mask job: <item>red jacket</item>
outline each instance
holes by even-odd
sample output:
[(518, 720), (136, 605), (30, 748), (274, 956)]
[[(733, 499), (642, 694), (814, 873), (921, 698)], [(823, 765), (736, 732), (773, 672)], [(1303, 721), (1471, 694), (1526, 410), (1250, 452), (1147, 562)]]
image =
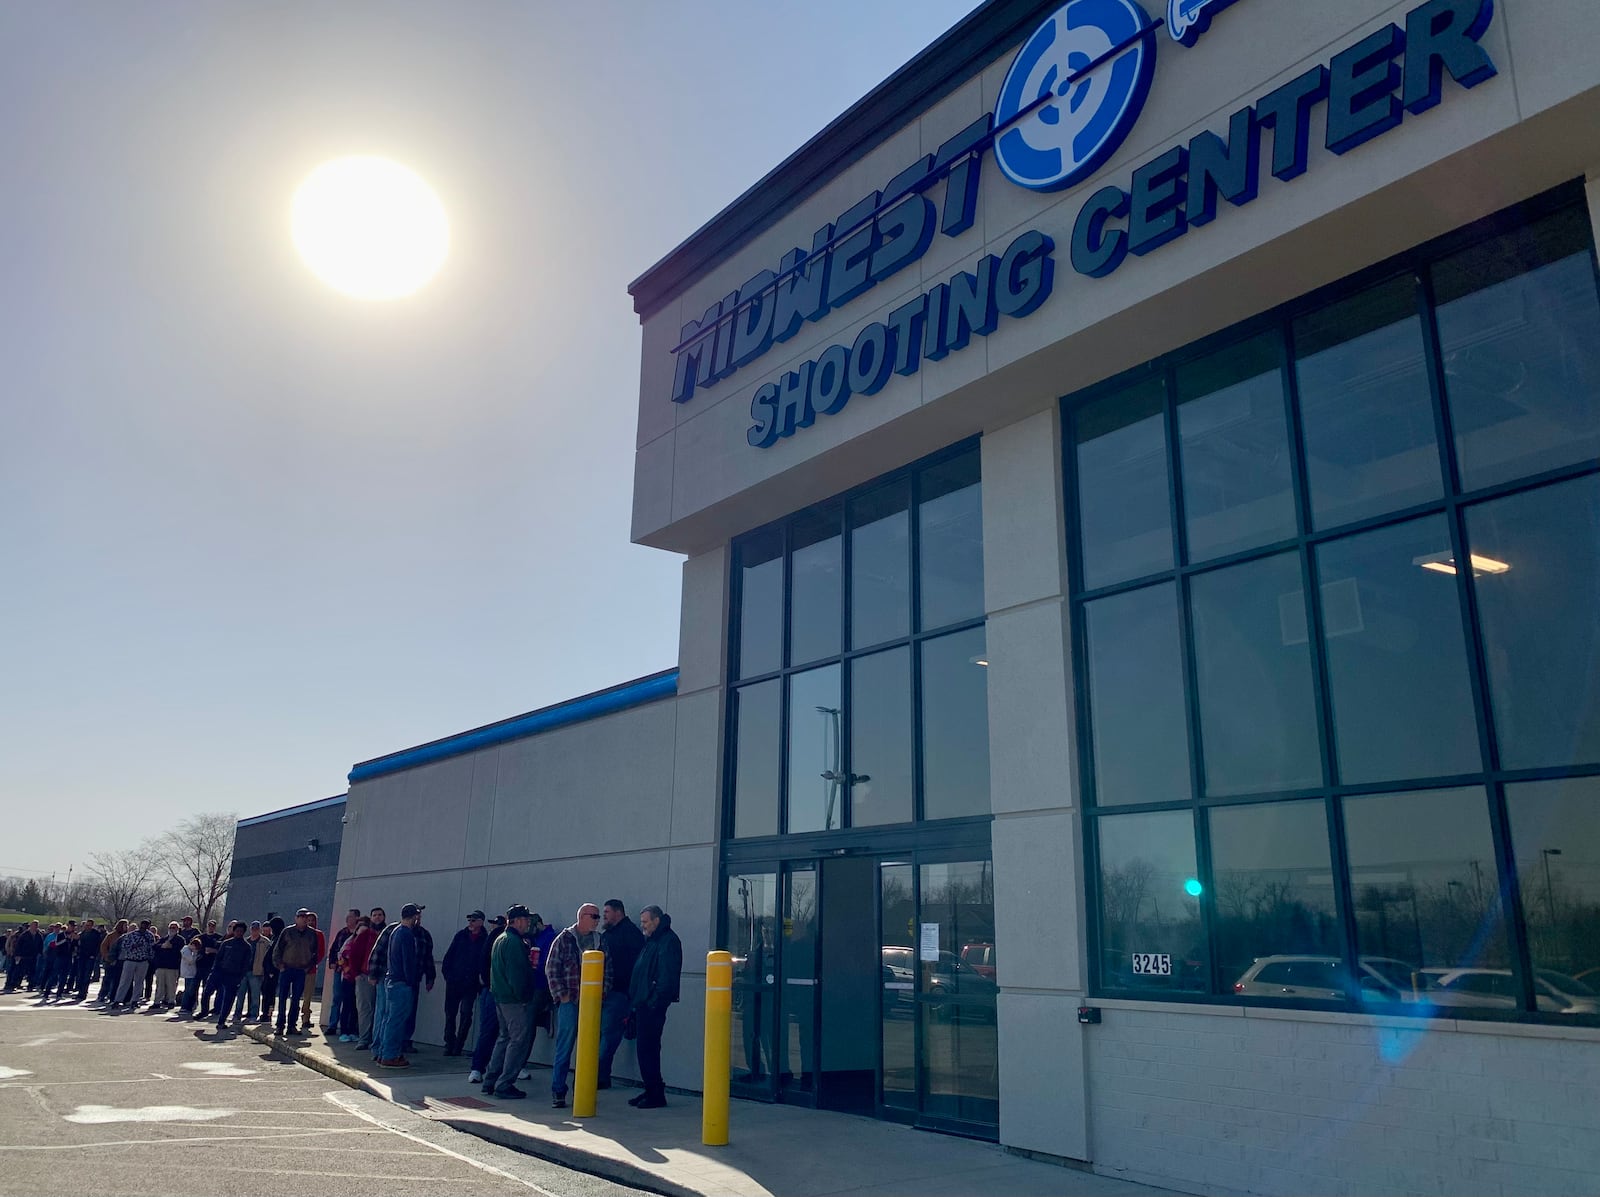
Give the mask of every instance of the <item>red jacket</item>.
[(342, 973), (347, 980), (354, 980), (366, 974), (370, 954), (379, 934), (369, 926), (359, 930), (347, 943), (342, 953), (343, 960)]

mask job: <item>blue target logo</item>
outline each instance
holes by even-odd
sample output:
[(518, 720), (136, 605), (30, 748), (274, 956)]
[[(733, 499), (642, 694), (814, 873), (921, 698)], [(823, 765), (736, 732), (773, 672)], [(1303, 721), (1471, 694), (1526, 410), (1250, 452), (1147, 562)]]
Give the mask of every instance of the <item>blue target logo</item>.
[[(995, 128), (1003, 129), (994, 142), (995, 159), (1006, 177), (1020, 186), (1044, 192), (1070, 187), (1091, 175), (1119, 147), (1141, 113), (1153, 75), (1156, 51), (1155, 27), (1136, 0), (1069, 0), (1035, 30), (1017, 54), (1004, 81), (994, 113)], [(1013, 125), (1008, 126), (1025, 108), (1044, 100)]]

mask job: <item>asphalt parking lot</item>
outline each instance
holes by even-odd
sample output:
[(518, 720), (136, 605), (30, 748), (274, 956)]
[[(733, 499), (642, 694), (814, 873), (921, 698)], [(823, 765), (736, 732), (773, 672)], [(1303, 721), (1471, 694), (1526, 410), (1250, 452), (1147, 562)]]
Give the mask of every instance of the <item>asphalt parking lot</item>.
[(636, 1191), (484, 1142), (369, 1095), (345, 1088), (243, 1036), (217, 1035), (214, 1026), (173, 1019), (164, 1012), (101, 1013), (96, 1007), (39, 1005), (28, 994), (0, 996), (0, 1194), (166, 1195), (184, 1193), (334, 1197), (346, 1194), (558, 1194), (562, 1197), (621, 1197)]

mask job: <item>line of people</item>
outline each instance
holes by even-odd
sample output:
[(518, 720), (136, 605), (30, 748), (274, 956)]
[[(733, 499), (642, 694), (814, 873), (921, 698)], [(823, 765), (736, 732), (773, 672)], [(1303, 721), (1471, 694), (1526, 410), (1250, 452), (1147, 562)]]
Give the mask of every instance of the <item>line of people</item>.
[[(587, 903), (580, 907), (573, 924), (558, 931), (521, 903), (487, 923), (483, 910), (472, 910), (443, 957), (445, 1054), (462, 1056), (471, 1037), (473, 1046), (469, 1078), (484, 1094), (509, 1100), (528, 1096), (516, 1083), (529, 1077), (528, 1061), (539, 1029), (553, 1038), (551, 1098), (553, 1108), (566, 1108), (576, 1043), (583, 952), (600, 949), (604, 954), (598, 1087), (611, 1088), (611, 1066), (623, 1039), (634, 1039), (644, 1090), (629, 1103), (643, 1109), (666, 1106), (660, 1045), (669, 1007), (679, 1000), (683, 946), (660, 906), (646, 906), (635, 925), (619, 899), (610, 899), (603, 908)], [(341, 1010), (356, 1009), (356, 1043), (371, 1049), (380, 1068), (406, 1069), (420, 984), (432, 988), (430, 939), (419, 936), (423, 906), (408, 902), (397, 925), (382, 926), (383, 909), (375, 908), (344, 952), (340, 986), (349, 985)]]

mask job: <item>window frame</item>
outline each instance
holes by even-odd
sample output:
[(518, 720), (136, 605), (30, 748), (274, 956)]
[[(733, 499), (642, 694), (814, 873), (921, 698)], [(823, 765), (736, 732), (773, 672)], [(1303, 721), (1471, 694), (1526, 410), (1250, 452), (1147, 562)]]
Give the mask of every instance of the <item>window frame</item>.
[[(1502, 768), (1492, 717), (1482, 626), (1470, 569), (1455, 572), (1482, 770), (1459, 775), (1345, 784), (1339, 775), (1316, 549), (1321, 545), (1428, 515), (1443, 515), (1456, 561), (1466, 560), (1466, 511), (1494, 499), (1600, 473), (1600, 457), (1463, 492), (1447, 395), (1431, 277), (1431, 266), (1453, 254), (1569, 208), (1587, 215), (1584, 187), (1579, 179), (1485, 218), (1061, 399), (1061, 448), (1065, 506), (1077, 776), (1086, 826), (1083, 838), (1089, 992), (1107, 997), (1208, 1005), (1262, 1005), (1426, 1017), (1413, 1005), (1372, 1001), (1359, 988), (1357, 931), (1346, 848), (1342, 799), (1353, 796), (1474, 786), (1485, 788), (1518, 1004), (1511, 1010), (1444, 1008), (1435, 1017), (1597, 1026), (1600, 1017), (1540, 1013), (1504, 792), (1507, 784), (1600, 775), (1600, 761), (1516, 770)], [(1423, 337), (1424, 363), (1443, 487), (1440, 498), (1318, 529), (1314, 523), (1299, 400), (1294, 333), (1296, 319), (1380, 284), (1409, 276)], [(1206, 795), (1190, 582), (1198, 575), (1285, 552), (1295, 553), (1300, 566), (1310, 644), (1312, 693), (1322, 772), (1322, 784), (1294, 790), (1219, 796)], [(1297, 799), (1320, 799), (1326, 812), (1347, 993), (1345, 1002), (1235, 995), (1219, 972), (1208, 808)], [(1175, 379), (1178, 367), (1249, 338), (1275, 332), (1282, 347), (1282, 384), (1297, 532), (1289, 538), (1197, 562), (1189, 558)], [(1190, 794), (1186, 800), (1097, 806), (1085, 604), (1165, 582), (1177, 586), (1180, 650), (1189, 742)], [(1103, 968), (1097, 818), (1164, 809), (1191, 811), (1199, 880), (1201, 929), (1208, 952), (1209, 994), (1121, 989), (1107, 982)], [(1077, 517), (1076, 412), (1085, 405), (1152, 378), (1164, 389), (1169, 521), (1173, 539), (1173, 568), (1107, 585), (1085, 589), (1082, 533)], [(1600, 289), (1594, 230), (1589, 224), (1588, 262)]]
[[(925, 470), (969, 454), (978, 456), (980, 496), (982, 484), (980, 438), (973, 436), (733, 538), (729, 546), (727, 644), (722, 725), (724, 729), (722, 799), (718, 825), (725, 845), (781, 845), (780, 854), (805, 853), (809, 842), (819, 837), (830, 843), (842, 836), (878, 834), (923, 826), (923, 724), (921, 643), (986, 625), (986, 612), (935, 627), (921, 627), (921, 572), (919, 508), (923, 493), (921, 478)], [(912, 724), (912, 821), (854, 827), (852, 787), (844, 785), (839, 828), (791, 833), (788, 829), (789, 677), (835, 664), (840, 666), (841, 722), (841, 772), (848, 778), (853, 771), (851, 738), (848, 734), (854, 660), (904, 646), (909, 648)], [(908, 484), (907, 547), (910, 586), (907, 634), (858, 648), (852, 642), (853, 499), (903, 479)], [(796, 665), (790, 659), (792, 525), (795, 520), (834, 504), (840, 509), (840, 587), (841, 652)], [(775, 678), (780, 681), (778, 830), (775, 836), (734, 838), (735, 765), (737, 752), (734, 715), (738, 690)], [(739, 550), (743, 543), (776, 530), (783, 541), (780, 668), (747, 677), (739, 676), (742, 586)], [(937, 826), (988, 825), (993, 813), (932, 821)]]

